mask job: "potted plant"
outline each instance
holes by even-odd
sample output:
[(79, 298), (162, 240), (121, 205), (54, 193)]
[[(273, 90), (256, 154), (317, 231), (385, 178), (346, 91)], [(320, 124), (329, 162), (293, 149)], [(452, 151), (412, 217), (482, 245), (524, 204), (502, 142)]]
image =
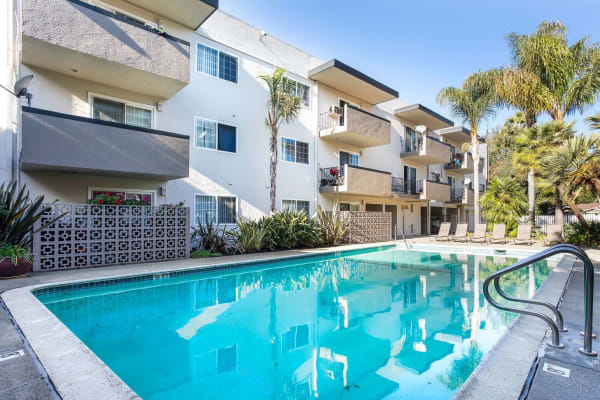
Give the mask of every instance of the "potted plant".
[[(0, 278), (23, 276), (32, 270), (32, 256), (31, 252), (34, 229), (34, 225), (42, 216), (47, 207), (43, 205), (44, 196), (38, 196), (31, 201), (25, 185), (18, 191), (16, 181), (5, 186), (5, 184), (0, 185)], [(38, 231), (43, 229), (52, 224), (66, 214), (62, 214), (38, 228)]]

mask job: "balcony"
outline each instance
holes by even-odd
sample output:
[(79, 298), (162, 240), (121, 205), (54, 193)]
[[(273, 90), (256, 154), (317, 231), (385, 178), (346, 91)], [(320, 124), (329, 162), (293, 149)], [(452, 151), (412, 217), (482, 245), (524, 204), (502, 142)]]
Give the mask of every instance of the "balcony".
[(431, 180), (423, 180), (422, 186), (423, 188), (420, 194), (420, 199), (433, 201), (446, 202), (450, 201), (451, 197), (451, 185), (437, 181)]
[(468, 187), (457, 186), (453, 188), (451, 186), (450, 200), (448, 203), (468, 205), (471, 206), (474, 204), (474, 191)]
[(337, 112), (330, 112), (321, 114), (320, 119), (320, 127), (319, 134), (322, 139), (334, 141), (362, 148), (391, 144), (391, 124), (388, 120), (350, 105), (346, 105), (342, 108), (333, 106), (331, 110), (337, 110)]
[(53, 71), (80, 79), (107, 85), (163, 99), (169, 98), (190, 83), (190, 44), (132, 19), (77, 0), (24, 0), (22, 6), (22, 59), (24, 64)]
[(324, 194), (331, 193), (338, 193), (359, 195), (377, 197), (388, 197), (391, 195), (392, 181), (391, 173), (357, 166), (344, 165), (342, 168), (336, 167), (321, 168), (320, 192)]
[(80, 117), (27, 107), (23, 107), (22, 120), (22, 170), (42, 170), (65, 171), (101, 175), (161, 179), (166, 180), (180, 178), (189, 176), (189, 137), (172, 133)]
[(159, 15), (163, 16), (188, 28), (195, 30), (218, 8), (219, 0), (169, 0), (167, 7), (164, 0), (124, 0), (130, 3)]
[(402, 147), (400, 156), (403, 160), (421, 164), (442, 164), (450, 162), (451, 158), (452, 150), (451, 146), (429, 136), (422, 136), (412, 140), (403, 139), (401, 145)]
[(474, 169), (474, 165), (473, 158), (470, 152), (464, 153), (456, 153), (451, 156), (450, 162), (444, 165), (444, 169), (445, 169), (447, 173), (458, 174), (468, 174), (473, 173)]
[(423, 181), (421, 180), (400, 178), (396, 177), (392, 177), (392, 196), (402, 198), (412, 198), (417, 199), (419, 195), (423, 190)]

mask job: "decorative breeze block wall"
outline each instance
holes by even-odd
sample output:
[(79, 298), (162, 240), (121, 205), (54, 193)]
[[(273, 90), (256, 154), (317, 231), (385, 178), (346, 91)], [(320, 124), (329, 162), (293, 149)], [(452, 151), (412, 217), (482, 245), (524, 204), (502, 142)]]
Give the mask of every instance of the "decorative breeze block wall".
[(60, 214), (68, 213), (53, 224), (34, 234), (33, 240), (34, 260), (33, 271), (56, 270), (179, 259), (189, 257), (190, 249), (190, 209), (186, 207), (166, 207), (78, 204), (47, 204), (47, 208), (42, 218), (36, 222), (35, 231)]
[(363, 243), (384, 242), (392, 240), (392, 214), (389, 212), (354, 212), (344, 211), (343, 214), (349, 219), (348, 240), (349, 243)]

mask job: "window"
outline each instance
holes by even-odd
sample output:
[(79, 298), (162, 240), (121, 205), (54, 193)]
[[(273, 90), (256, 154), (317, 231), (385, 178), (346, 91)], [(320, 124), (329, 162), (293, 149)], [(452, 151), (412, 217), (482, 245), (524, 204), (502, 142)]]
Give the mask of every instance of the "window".
[(237, 198), (230, 196), (195, 195), (195, 212), (196, 222), (199, 224), (205, 224), (208, 222), (212, 222), (222, 224), (231, 224), (235, 223), (237, 212)]
[(283, 351), (290, 351), (304, 346), (309, 344), (309, 328), (307, 324), (302, 325), (294, 326), (290, 328), (290, 330), (282, 334), (282, 341)]
[(195, 147), (213, 149), (233, 153), (237, 152), (237, 129), (236, 127), (220, 123), (214, 121), (197, 118), (195, 120)]
[(152, 128), (153, 112), (152, 108), (114, 99), (110, 99), (93, 95), (91, 98), (92, 110), (92, 117), (95, 119), (131, 125), (146, 128)]
[(339, 155), (340, 167), (342, 167), (347, 164), (353, 166), (358, 166), (359, 164), (359, 155), (357, 154), (347, 152), (343, 151), (339, 151)]
[(215, 77), (235, 83), (238, 83), (238, 59), (235, 57), (225, 53), (198, 43), (197, 46), (197, 71)]
[(93, 200), (102, 195), (108, 196), (112, 199), (120, 201), (120, 204), (128, 204), (127, 200), (136, 200), (133, 203), (141, 205), (153, 205), (154, 193), (153, 191), (141, 190), (127, 190), (121, 189), (99, 188), (90, 188), (88, 192), (88, 200)]
[(309, 201), (301, 200), (284, 200), (286, 199), (282, 200), (282, 209), (284, 210), (303, 211), (308, 215), (310, 215), (310, 203)]
[(196, 378), (206, 377), (227, 372), (234, 371), (237, 369), (237, 345), (233, 345), (231, 346), (212, 350), (206, 353), (195, 356), (193, 366), (193, 372)]
[(339, 203), (339, 210), (342, 211), (360, 211), (360, 204), (358, 203)]
[(308, 143), (295, 140), (295, 139), (286, 138), (282, 138), (282, 160), (285, 161), (298, 163), (305, 164), (309, 164), (309, 147)]
[(301, 104), (306, 107), (310, 107), (310, 87), (294, 80), (290, 78), (286, 78), (290, 84), (290, 95), (298, 97), (301, 99)]

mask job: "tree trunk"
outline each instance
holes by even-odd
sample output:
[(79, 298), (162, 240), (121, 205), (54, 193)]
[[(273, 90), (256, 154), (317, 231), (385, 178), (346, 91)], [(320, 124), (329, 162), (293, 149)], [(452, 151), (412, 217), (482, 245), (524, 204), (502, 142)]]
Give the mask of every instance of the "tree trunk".
[(480, 215), (480, 207), (479, 200), (480, 196), (479, 189), (479, 163), (480, 159), (479, 148), (479, 141), (477, 135), (477, 125), (471, 127), (471, 146), (474, 164), (473, 180), (474, 198), (474, 223), (477, 224), (481, 222)]
[(555, 216), (554, 223), (562, 226), (564, 223), (564, 215), (563, 211), (562, 206), (563, 205), (560, 193), (560, 189), (557, 185), (554, 190), (555, 204)]
[(535, 224), (535, 176), (533, 168), (529, 168), (528, 175), (528, 213), (530, 224), (533, 225)]
[(270, 195), (271, 215), (277, 210), (276, 203), (276, 177), (277, 171), (278, 151), (277, 140), (278, 132), (276, 128), (272, 127), (271, 129), (270, 148)]

